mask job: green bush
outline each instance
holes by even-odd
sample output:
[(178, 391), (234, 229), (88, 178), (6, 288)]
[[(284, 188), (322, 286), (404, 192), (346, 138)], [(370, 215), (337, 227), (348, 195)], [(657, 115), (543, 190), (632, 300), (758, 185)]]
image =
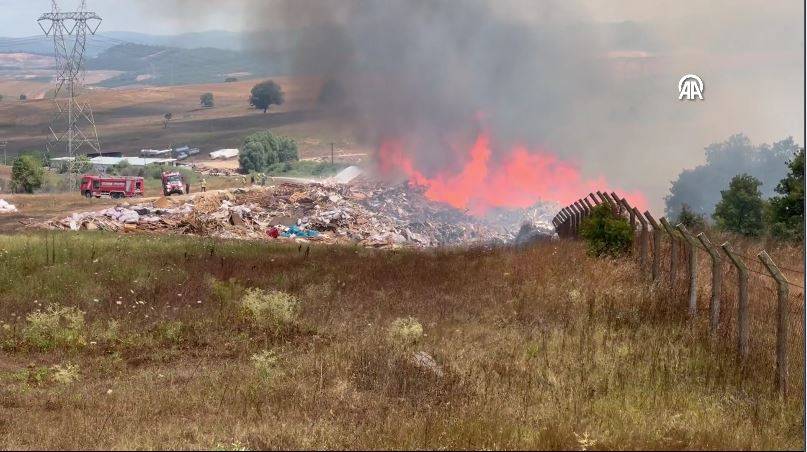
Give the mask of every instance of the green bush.
[(391, 324), (388, 330), (388, 336), (391, 342), (397, 346), (404, 347), (415, 344), (423, 337), (423, 328), (419, 321), (413, 317), (408, 317), (406, 318), (396, 318)]
[(615, 215), (608, 204), (600, 204), (594, 208), (590, 216), (584, 219), (581, 225), (580, 235), (586, 240), (589, 253), (596, 256), (608, 256), (615, 257), (627, 253), (631, 248), (634, 239), (628, 220)]
[(84, 322), (84, 312), (75, 307), (64, 307), (54, 304), (47, 307), (45, 311), (37, 310), (29, 314), (26, 318), (27, 323), (23, 331), (23, 337), (27, 343), (39, 349), (46, 350), (58, 347), (77, 347), (85, 345)]
[(214, 97), (212, 93), (208, 92), (203, 94), (200, 97), (200, 104), (204, 107), (209, 108), (214, 106)]
[(14, 161), (12, 168), (12, 186), (15, 192), (19, 192), (32, 193), (42, 185), (44, 178), (44, 173), (41, 160), (31, 155), (22, 155)]
[(755, 237), (762, 235), (765, 231), (765, 219), (766, 203), (762, 198), (759, 188), (763, 183), (756, 178), (747, 174), (742, 174), (734, 177), (731, 181), (728, 190), (721, 191), (721, 201), (717, 204), (713, 217), (720, 229), (748, 236)]
[(259, 327), (272, 329), (278, 332), (285, 327), (292, 325), (295, 321), (298, 313), (299, 303), (293, 295), (278, 291), (264, 291), (260, 289), (250, 289), (242, 299), (241, 304), (244, 315), (252, 322)]
[(704, 231), (706, 224), (703, 216), (692, 211), (688, 204), (684, 203), (681, 207), (676, 224), (682, 224), (692, 231)]
[(770, 214), (771, 232), (775, 237), (792, 240), (803, 240), (804, 236), (805, 170), (805, 151), (802, 147), (788, 164), (789, 172), (785, 178), (780, 181), (775, 190), (780, 195), (770, 199)]
[(246, 138), (239, 155), (239, 163), (242, 170), (247, 173), (252, 172), (264, 172), (271, 166), (277, 163), (293, 162), (298, 160), (298, 151), (296, 143), (293, 139), (272, 134), (269, 130), (252, 134)]

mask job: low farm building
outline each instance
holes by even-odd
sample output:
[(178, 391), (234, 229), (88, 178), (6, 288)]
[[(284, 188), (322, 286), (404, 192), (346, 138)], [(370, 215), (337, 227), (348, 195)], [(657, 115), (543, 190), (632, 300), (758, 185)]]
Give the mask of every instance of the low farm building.
[[(128, 163), (131, 166), (139, 167), (156, 164), (163, 165), (172, 165), (178, 160), (171, 158), (153, 158), (131, 157), (105, 157), (95, 157), (90, 159), (90, 163), (92, 164), (94, 170), (102, 172), (106, 172), (109, 168), (124, 162)], [(52, 162), (68, 162), (75, 159), (71, 157), (60, 157), (51, 159)]]

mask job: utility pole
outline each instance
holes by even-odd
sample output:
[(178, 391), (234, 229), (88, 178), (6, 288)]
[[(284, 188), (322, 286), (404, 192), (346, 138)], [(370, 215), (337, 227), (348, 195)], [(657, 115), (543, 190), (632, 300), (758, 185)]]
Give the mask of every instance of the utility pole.
[[(77, 150), (86, 145), (96, 153), (100, 153), (100, 145), (91, 107), (86, 103), (80, 102), (77, 98), (81, 91), (84, 77), (84, 53), (86, 48), (87, 34), (94, 35), (100, 25), (102, 19), (94, 12), (86, 11), (86, 1), (82, 0), (77, 12), (60, 12), (56, 0), (52, 0), (52, 11), (41, 15), (37, 22), (46, 36), (52, 37), (56, 55), (57, 85), (54, 96), (57, 111), (50, 125), (51, 136), (47, 144), (48, 151), (60, 151), (63, 145), (67, 156), (75, 159)], [(68, 184), (73, 185), (73, 163), (68, 174)], [(60, 94), (65, 96), (60, 99)]]
[(331, 149), (331, 164), (334, 165), (334, 143), (332, 142), (330, 143)]
[(4, 139), (0, 142), (0, 148), (2, 148), (3, 152), (3, 165), (7, 165), (7, 154), (6, 156), (7, 150), (7, 141), (8, 140)]

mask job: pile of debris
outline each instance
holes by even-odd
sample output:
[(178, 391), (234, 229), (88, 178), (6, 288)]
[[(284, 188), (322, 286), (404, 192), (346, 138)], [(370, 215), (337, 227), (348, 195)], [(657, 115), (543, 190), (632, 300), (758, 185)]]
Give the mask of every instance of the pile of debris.
[[(378, 184), (347, 185), (341, 184), (309, 184), (284, 183), (271, 187), (253, 187), (197, 194), (181, 203), (169, 198), (133, 205), (124, 204), (96, 212), (76, 213), (69, 217), (44, 223), (39, 226), (52, 229), (130, 231), (136, 230), (248, 239), (289, 239), (330, 243), (354, 243), (374, 247), (416, 246), (421, 247), (455, 245), (484, 242), (507, 243), (514, 238), (523, 215), (515, 222), (506, 225), (501, 218), (480, 219), (446, 205), (428, 200), (420, 191), (405, 185), (391, 187)], [(554, 211), (547, 209), (549, 217)]]
[(193, 163), (189, 165), (193, 170), (195, 172), (201, 175), (210, 176), (239, 176), (241, 175), (237, 169), (227, 168), (220, 168), (210, 167), (203, 164)]
[(2, 199), (0, 199), (0, 214), (5, 213), (12, 213), (17, 212), (17, 209), (15, 205), (11, 204), (6, 201)]

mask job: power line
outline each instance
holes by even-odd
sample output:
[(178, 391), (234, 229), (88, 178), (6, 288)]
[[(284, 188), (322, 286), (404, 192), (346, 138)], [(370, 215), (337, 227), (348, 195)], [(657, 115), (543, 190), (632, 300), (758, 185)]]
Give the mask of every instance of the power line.
[[(86, 11), (86, 2), (82, 0), (77, 12), (60, 12), (56, 0), (52, 0), (52, 11), (41, 15), (37, 21), (45, 36), (52, 37), (55, 51), (57, 72), (56, 79), (57, 86), (54, 95), (57, 111), (50, 125), (51, 137), (48, 143), (48, 152), (65, 145), (67, 157), (75, 157), (76, 151), (83, 146), (88, 146), (95, 152), (100, 152), (100, 145), (91, 107), (86, 103), (77, 100), (84, 78), (84, 54), (86, 49), (87, 35), (94, 35), (100, 25), (102, 19), (94, 12)], [(68, 172), (69, 184), (73, 185), (73, 169)], [(66, 89), (67, 98), (59, 100), (59, 94)], [(66, 126), (61, 126), (62, 121), (66, 121)]]

